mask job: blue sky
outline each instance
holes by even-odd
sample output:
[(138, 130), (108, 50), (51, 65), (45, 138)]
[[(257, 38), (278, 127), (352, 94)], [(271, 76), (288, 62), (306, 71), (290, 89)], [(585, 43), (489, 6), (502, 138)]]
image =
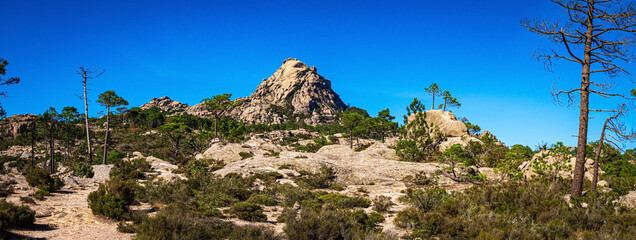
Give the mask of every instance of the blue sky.
[[(531, 55), (539, 48), (550, 48), (552, 43), (522, 29), (520, 19), (539, 17), (558, 19), (563, 14), (548, 1), (358, 1), (186, 1), (3, 1), (0, 11), (0, 56), (10, 61), (7, 76), (20, 76), (21, 84), (8, 88), (9, 98), (0, 100), (9, 115), (42, 112), (49, 107), (82, 106), (82, 102), (74, 95), (82, 92), (79, 76), (74, 74), (80, 65), (106, 69), (106, 73), (92, 82), (89, 100), (95, 100), (98, 94), (106, 90), (114, 90), (136, 107), (155, 97), (167, 96), (192, 105), (215, 94), (232, 93), (238, 97), (247, 96), (279, 67), (284, 59), (293, 57), (317, 68), (319, 73), (332, 81), (332, 87), (346, 103), (367, 109), (372, 114), (388, 107), (400, 121), (406, 107), (415, 96), (423, 100), (428, 108), (432, 104), (423, 89), (434, 82), (457, 97), (463, 106), (453, 112), (492, 132), (509, 145), (519, 143), (533, 147), (538, 143), (562, 141), (569, 145), (575, 145), (578, 126), (578, 110), (553, 104), (550, 92), (554, 83), (563, 88), (575, 87), (580, 79), (580, 67), (563, 61), (550, 72)], [(598, 139), (605, 114), (593, 113), (590, 123), (590, 140)], [(625, 92), (636, 86), (626, 77), (616, 79), (616, 90)], [(591, 104), (593, 108), (610, 107), (617, 103), (594, 97)], [(93, 113), (104, 110), (94, 103), (91, 107)], [(636, 119), (632, 115), (626, 122), (633, 127)], [(635, 71), (634, 65), (628, 65), (627, 69)]]

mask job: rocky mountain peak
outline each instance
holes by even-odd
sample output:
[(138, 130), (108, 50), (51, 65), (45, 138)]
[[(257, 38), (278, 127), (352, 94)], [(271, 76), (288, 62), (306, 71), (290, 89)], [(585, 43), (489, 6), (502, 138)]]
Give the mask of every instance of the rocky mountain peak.
[[(346, 105), (335, 92), (331, 89), (331, 81), (318, 74), (316, 67), (310, 67), (297, 59), (293, 58), (289, 58), (284, 61), (280, 68), (273, 73), (269, 78), (265, 79), (249, 97), (242, 99), (245, 103), (232, 113), (243, 121), (259, 123), (267, 122), (272, 123), (281, 122), (285, 116), (272, 116), (271, 105), (290, 110), (293, 114), (331, 116), (339, 110), (346, 109)], [(315, 118), (311, 123), (316, 123)]]
[(182, 110), (189, 107), (188, 105), (177, 101), (175, 101), (166, 96), (159, 98), (154, 98), (148, 103), (144, 104), (139, 108), (145, 109), (149, 109), (153, 107), (157, 107), (163, 112), (168, 112), (173, 111)]

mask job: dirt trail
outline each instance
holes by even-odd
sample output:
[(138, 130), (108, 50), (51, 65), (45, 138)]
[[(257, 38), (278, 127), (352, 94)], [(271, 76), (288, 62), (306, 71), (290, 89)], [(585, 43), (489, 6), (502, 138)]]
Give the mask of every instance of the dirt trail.
[[(14, 235), (11, 239), (71, 239), (75, 240), (92, 239), (111, 239), (116, 240), (130, 239), (135, 235), (117, 232), (117, 222), (93, 215), (88, 207), (87, 198), (90, 192), (94, 191), (98, 188), (99, 182), (103, 182), (103, 177), (97, 175), (95, 179), (75, 178), (72, 179), (68, 178), (64, 180), (68, 183), (62, 190), (52, 193), (52, 196), (45, 197), (44, 201), (35, 200), (35, 204), (25, 204), (36, 212), (35, 229), (15, 230), (11, 231)], [(5, 199), (16, 204), (23, 204), (19, 197), (25, 197), (34, 192), (33, 188), (29, 187), (25, 180), (24, 176), (16, 174), (9, 178), (18, 182), (14, 186), (16, 192)]]

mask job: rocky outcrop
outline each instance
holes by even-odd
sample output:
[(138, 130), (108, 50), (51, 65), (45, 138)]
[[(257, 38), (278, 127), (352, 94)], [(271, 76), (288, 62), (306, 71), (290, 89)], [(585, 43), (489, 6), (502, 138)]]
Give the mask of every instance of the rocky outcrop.
[[(257, 123), (283, 123), (294, 118), (298, 120), (302, 119), (309, 124), (314, 125), (332, 120), (336, 112), (346, 109), (347, 105), (340, 99), (339, 95), (332, 90), (330, 81), (317, 73), (316, 67), (309, 67), (304, 63), (294, 58), (290, 58), (285, 60), (280, 68), (271, 76), (263, 81), (250, 96), (236, 99), (243, 103), (228, 114), (235, 119), (248, 124)], [(172, 100), (168, 97), (154, 98), (140, 108), (147, 109), (157, 107), (163, 112), (185, 113), (201, 117), (209, 117), (210, 115), (203, 105), (197, 104), (192, 106)]]
[(272, 75), (261, 83), (257, 88), (255, 92), (248, 97), (240, 99), (244, 103), (231, 113), (236, 119), (248, 123), (281, 123), (287, 120), (295, 114), (307, 116), (306, 121), (311, 124), (316, 124), (327, 120), (333, 116), (336, 112), (347, 108), (347, 106), (331, 88), (331, 82), (317, 73), (316, 67), (309, 67), (304, 63), (294, 58), (290, 58), (285, 60), (280, 68)]
[[(562, 162), (563, 167), (560, 171), (556, 172), (550, 169), (546, 170), (547, 174), (553, 174), (565, 178), (571, 179), (573, 175), (573, 171), (576, 161), (576, 157), (564, 157), (549, 151), (544, 150), (538, 153), (533, 156), (532, 160), (524, 162), (518, 168), (523, 172), (524, 178), (529, 179), (537, 175), (535, 169), (532, 165), (533, 162), (538, 161), (548, 165), (554, 165), (555, 163)], [(584, 177), (591, 181), (593, 177), (593, 166), (594, 160), (587, 158), (584, 167)], [(599, 168), (599, 176), (605, 172)]]
[(159, 98), (154, 98), (148, 103), (144, 104), (139, 108), (144, 109), (149, 109), (153, 107), (157, 107), (158, 108), (163, 112), (167, 112), (182, 111), (189, 107), (188, 105), (177, 101), (175, 101), (166, 96)]
[[(458, 120), (452, 112), (447, 112), (440, 110), (430, 110), (425, 112), (426, 115), (425, 120), (429, 127), (431, 137), (441, 140), (438, 146), (439, 151), (444, 151), (451, 146), (457, 144), (464, 146), (467, 146), (469, 142), (474, 141), (482, 143), (480, 140), (470, 135), (467, 128), (464, 123)], [(407, 119), (408, 123), (415, 119), (416, 115), (412, 114)]]
[(7, 137), (13, 138), (17, 137), (20, 133), (26, 131), (30, 125), (38, 116), (31, 114), (25, 114), (23, 115), (16, 115), (9, 117), (5, 118), (4, 120), (0, 121), (0, 139), (4, 136), (9, 136)]

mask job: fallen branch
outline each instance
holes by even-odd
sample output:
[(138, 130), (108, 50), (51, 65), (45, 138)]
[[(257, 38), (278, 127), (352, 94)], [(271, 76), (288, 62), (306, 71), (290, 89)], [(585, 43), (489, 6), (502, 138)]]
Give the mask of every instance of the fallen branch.
[(444, 176), (447, 177), (456, 182), (469, 182), (476, 185), (480, 185), (483, 183), (476, 181), (475, 181), (469, 178), (462, 178), (454, 176), (450, 174), (444, 170), (440, 169), (441, 170), (437, 170)]

